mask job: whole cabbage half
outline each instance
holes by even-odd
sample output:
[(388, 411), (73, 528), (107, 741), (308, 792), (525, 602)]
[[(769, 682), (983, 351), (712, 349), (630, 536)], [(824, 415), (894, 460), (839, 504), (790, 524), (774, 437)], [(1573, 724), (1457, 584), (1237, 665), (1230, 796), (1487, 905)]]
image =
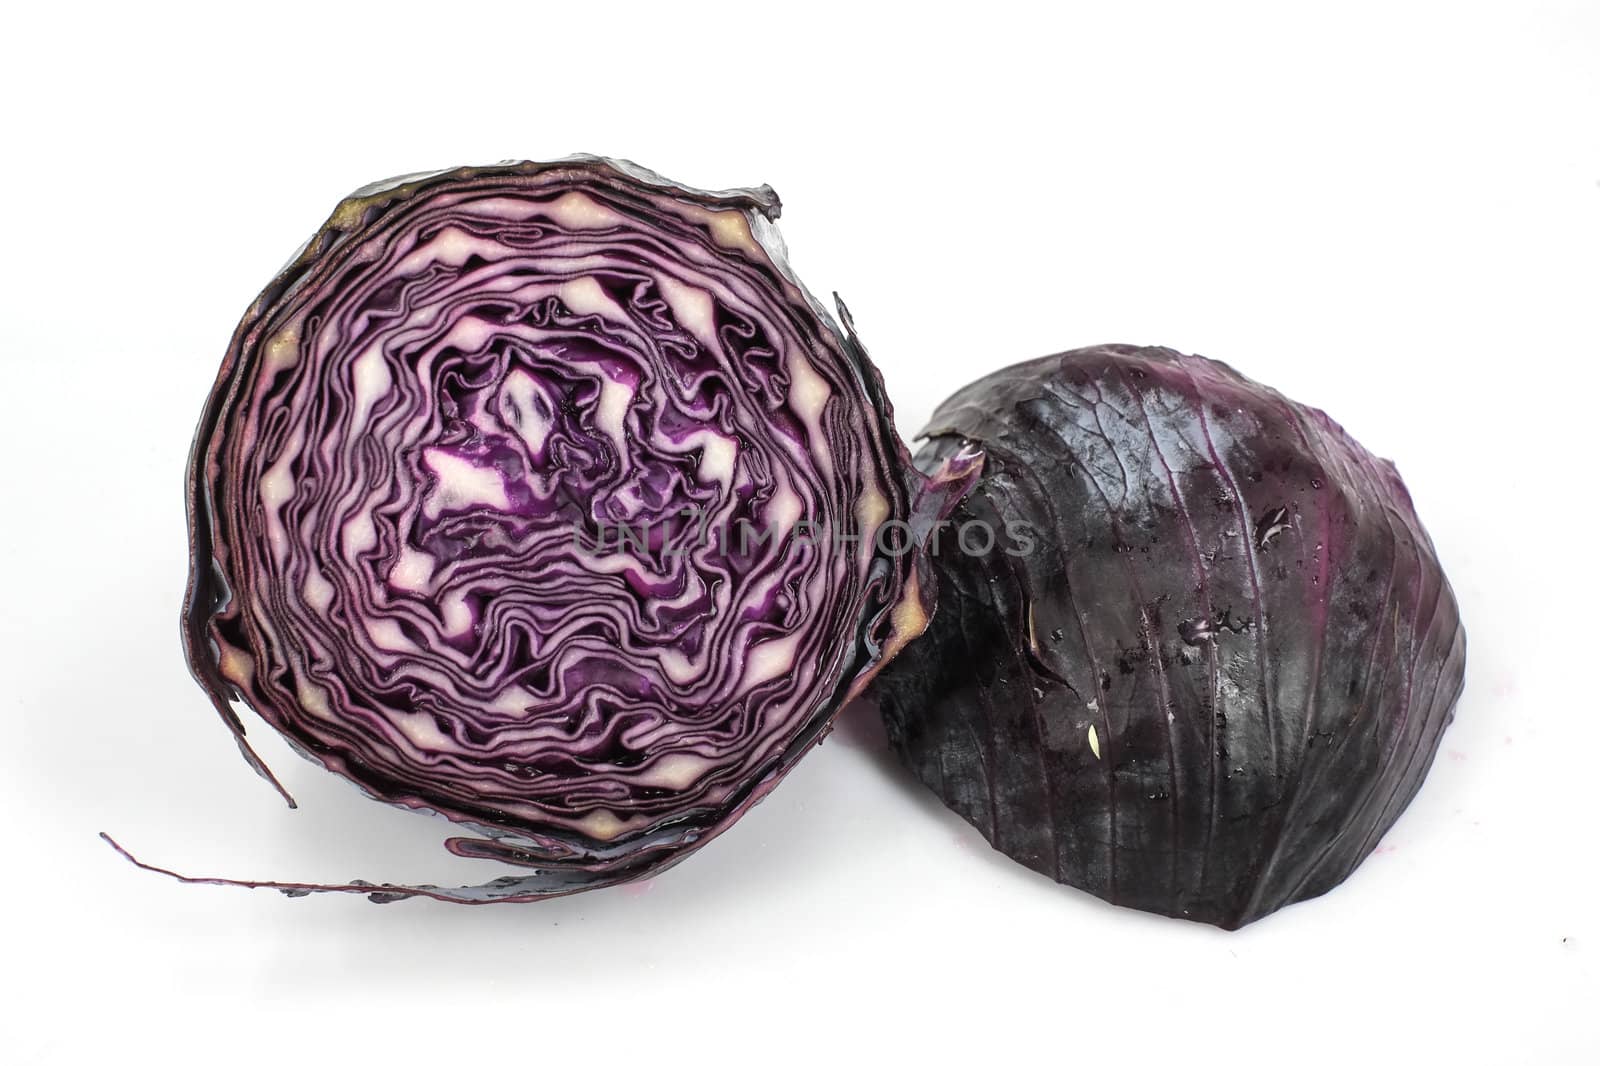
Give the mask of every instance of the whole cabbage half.
[(441, 814), (471, 832), (447, 842), (453, 853), (523, 866), (524, 874), (462, 888), (221, 881), (304, 891), (368, 891), (380, 902), (417, 894), (466, 903), (537, 899), (654, 874), (711, 840), (766, 794), (823, 735), (846, 700), (927, 622), (930, 584), (918, 541), (976, 468), (967, 456), (932, 482), (917, 474), (894, 433), (881, 382), (845, 318), (843, 331), (793, 277), (772, 224), (780, 207), (770, 188), (701, 193), (624, 162), (581, 157), (413, 175), (368, 187), (347, 198), (240, 322), (197, 431), (188, 483), (192, 568), (182, 623), (191, 668), (259, 771), (233, 701), (249, 706), (301, 752), (385, 802)]
[[(965, 387), (936, 410), (917, 461), (931, 468), (976, 446), (985, 455), (981, 481), (935, 540), (939, 604), (929, 630), (874, 683), (893, 747), (914, 774), (1000, 850), (1028, 867), (1122, 905), (1234, 928), (1341, 883), (1374, 848), (1422, 783), (1464, 683), (1464, 641), (1456, 601), (1394, 465), (1376, 459), (1322, 412), (1302, 406), (1216, 362), (1167, 350), (1108, 344), (1015, 365)], [(1029, 542), (1003, 537), (992, 551), (964, 551), (955, 533), (965, 526), (1029, 530)]]

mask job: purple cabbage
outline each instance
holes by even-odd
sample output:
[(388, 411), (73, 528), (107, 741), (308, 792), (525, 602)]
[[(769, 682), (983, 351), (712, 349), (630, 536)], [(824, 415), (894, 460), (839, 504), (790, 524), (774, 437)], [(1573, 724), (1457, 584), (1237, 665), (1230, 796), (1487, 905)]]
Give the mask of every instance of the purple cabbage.
[(1300, 405), (1216, 362), (1163, 349), (1113, 345), (1068, 352), (1004, 369), (958, 391), (934, 415), (917, 462), (930, 467), (976, 445), (985, 455), (980, 485), (953, 513), (954, 522), (1031, 527), (1031, 551), (961, 552), (946, 528), (935, 541), (939, 604), (931, 627), (873, 684), (895, 751), (913, 773), (1002, 852), (1034, 870), (1118, 904), (1234, 928), (1340, 884), (1374, 848), (1420, 787), (1464, 683), (1464, 640), (1454, 596), (1394, 465), (1374, 458), (1324, 413)]
[(681, 187), (624, 162), (581, 157), (411, 175), (364, 188), (346, 200), (243, 316), (204, 411), (193, 448), (188, 487), (192, 569), (181, 626), (191, 668), (257, 770), (278, 784), (245, 741), (238, 699), (311, 759), (395, 806), (439, 813), (467, 830), (448, 849), (525, 868), (523, 874), (463, 888), (188, 879), (306, 891), (368, 892), (378, 902), (418, 895), (466, 903), (533, 900), (655, 874), (708, 842), (773, 789), (880, 667), (927, 623), (931, 582), (918, 543), (975, 471), (969, 455), (930, 480), (918, 475), (894, 433), (881, 382), (839, 306), (844, 331), (792, 276), (772, 225), (780, 204), (770, 187), (712, 194)]

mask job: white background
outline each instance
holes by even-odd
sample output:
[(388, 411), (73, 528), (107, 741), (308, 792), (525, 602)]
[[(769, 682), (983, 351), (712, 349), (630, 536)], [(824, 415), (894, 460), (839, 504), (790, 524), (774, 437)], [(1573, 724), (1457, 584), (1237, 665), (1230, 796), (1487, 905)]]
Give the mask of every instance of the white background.
[[(9, 11), (1, 62), (0, 565), (4, 576), (0, 836), (0, 1058), (10, 1062), (461, 1062), (738, 1061), (1495, 1062), (1596, 1062), (1597, 967), (1595, 362), (1600, 342), (1600, 11), (1588, 3), (1186, 4), (965, 5), (955, 14), (732, 4), (423, 4), (393, 0), (363, 8), (210, 3), (190, 11), (29, 3)], [(1426, 787), (1374, 857), (1341, 889), (1234, 934), (1110, 908), (1004, 861), (888, 762), (871, 717), (856, 709), (774, 796), (702, 853), (651, 883), (532, 906), (471, 908), (181, 886), (123, 865), (94, 835), (107, 828), (148, 858), (195, 872), (264, 877), (481, 880), (484, 868), (440, 852), (441, 824), (375, 805), (264, 735), (259, 745), (303, 803), (292, 813), (245, 766), (181, 662), (176, 615), (187, 562), (180, 485), (190, 433), (238, 313), (344, 192), (395, 172), (579, 151), (621, 154), (696, 186), (775, 185), (796, 269), (815, 291), (845, 293), (909, 432), (958, 384), (1015, 360), (1104, 340), (1162, 343), (1214, 356), (1327, 410), (1406, 475), (1461, 600), (1470, 642), (1468, 690)]]

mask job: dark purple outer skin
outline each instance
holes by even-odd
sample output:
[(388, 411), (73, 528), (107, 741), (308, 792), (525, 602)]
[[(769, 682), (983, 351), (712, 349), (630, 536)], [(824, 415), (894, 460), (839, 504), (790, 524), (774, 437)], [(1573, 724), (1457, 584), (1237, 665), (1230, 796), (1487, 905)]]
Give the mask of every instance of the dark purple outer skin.
[(1019, 364), (964, 387), (934, 413), (919, 464), (976, 442), (985, 452), (984, 476), (953, 519), (1031, 522), (1038, 545), (1027, 557), (962, 555), (947, 534), (939, 542), (937, 607), (929, 630), (873, 682), (894, 749), (913, 773), (1002, 852), (1036, 871), (1117, 904), (1233, 929), (1340, 884), (1372, 850), (1421, 786), (1463, 685), (1465, 644), (1455, 599), (1394, 465), (1373, 457), (1321, 411), (1304, 407), (1214, 361), (1162, 349), (1106, 344)]
[(713, 807), (685, 803), (681, 816), (662, 819), (650, 831), (602, 841), (503, 814), (490, 804), (476, 806), (392, 782), (348, 751), (329, 752), (306, 741), (284, 723), (280, 694), (256, 682), (246, 692), (220, 668), (221, 647), (251, 649), (259, 678), (278, 657), (276, 648), (256, 648), (240, 620), (239, 600), (265, 592), (228, 537), (238, 522), (231, 467), (223, 460), (236, 408), (258, 369), (260, 345), (291, 302), (316, 294), (320, 273), (409, 202), (442, 189), (513, 186), (524, 179), (556, 177), (565, 187), (605, 194), (631, 204), (665, 196), (690, 205), (744, 212), (766, 256), (764, 268), (798, 317), (811, 316), (813, 360), (834, 359), (831, 371), (865, 422), (859, 429), (874, 449), (884, 477), (890, 515), (923, 534), (969, 486), (978, 469), (976, 456), (962, 456), (930, 480), (918, 475), (893, 428), (892, 415), (879, 375), (859, 343), (841, 303), (841, 332), (792, 275), (777, 244), (761, 236), (780, 208), (770, 187), (712, 194), (680, 186), (626, 162), (581, 156), (552, 163), (521, 162), (409, 176), (367, 187), (349, 197), (251, 307), (240, 323), (197, 431), (187, 484), (192, 568), (182, 616), (183, 639), (192, 671), (235, 736), (249, 763), (295, 804), (249, 745), (232, 701), (239, 698), (263, 714), (301, 753), (344, 775), (376, 799), (442, 815), (484, 836), (454, 837), (446, 845), (457, 855), (501, 860), (533, 871), (472, 886), (337, 884), (188, 877), (141, 862), (105, 838), (134, 864), (186, 881), (276, 888), (290, 895), (324, 892), (366, 893), (377, 903), (418, 896), (460, 903), (520, 902), (547, 898), (657, 874), (719, 834), (776, 786), (803, 754), (826, 734), (839, 710), (897, 650), (921, 631), (930, 608), (931, 571), (919, 553), (876, 560), (861, 616), (819, 621), (837, 659), (814, 694), (815, 710), (775, 756), (726, 791), (728, 796)]

